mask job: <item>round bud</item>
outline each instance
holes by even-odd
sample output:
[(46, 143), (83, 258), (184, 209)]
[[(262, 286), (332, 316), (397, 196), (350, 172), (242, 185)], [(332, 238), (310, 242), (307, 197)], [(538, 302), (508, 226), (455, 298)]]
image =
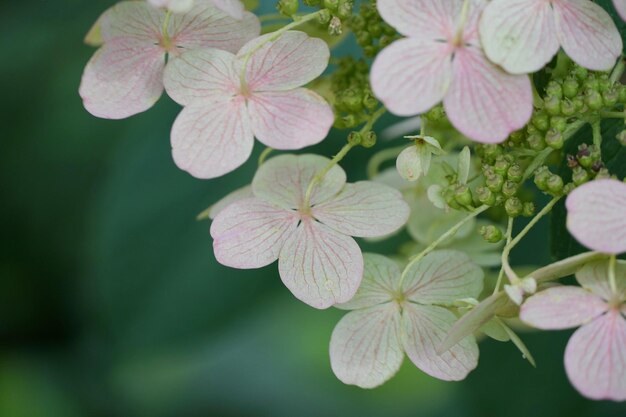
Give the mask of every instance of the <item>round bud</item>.
[(495, 193), (500, 192), (504, 183), (504, 179), (502, 175), (496, 174), (487, 177), (485, 181), (486, 185), (489, 189), (490, 190)]
[(546, 144), (550, 147), (554, 149), (559, 149), (563, 148), (564, 144), (564, 139), (562, 133), (558, 129), (552, 128), (546, 133), (545, 140)]
[(484, 205), (493, 206), (496, 204), (496, 197), (494, 193), (486, 187), (482, 186), (476, 188), (476, 190), (477, 198), (480, 203)]
[(379, 103), (371, 91), (367, 90), (366, 90), (363, 96), (363, 106), (368, 110), (373, 110), (377, 107)]
[(575, 167), (572, 173), (572, 180), (576, 186), (579, 186), (589, 181), (590, 177), (588, 171), (579, 166), (578, 166), (576, 167)]
[(484, 226), (480, 228), (480, 233), (484, 239), (488, 242), (492, 243), (496, 243), (500, 242), (503, 238), (503, 234), (501, 230), (497, 227), (493, 225), (487, 225), (489, 226)]
[(532, 150), (539, 151), (545, 149), (546, 145), (544, 140), (542, 136), (538, 134), (533, 134), (528, 136), (527, 141), (528, 145)]
[(323, 2), (324, 8), (328, 9), (332, 11), (337, 11), (339, 3), (339, 0), (323, 0)]
[(534, 215), (535, 211), (535, 207), (534, 203), (530, 202), (527, 202), (523, 204), (523, 207), (522, 216), (526, 217), (530, 217)]
[(559, 176), (555, 174), (551, 174), (553, 175), (550, 175), (546, 182), (547, 188), (549, 192), (555, 195), (561, 195), (563, 191), (564, 184), (563, 179)]
[(357, 146), (361, 144), (363, 140), (363, 136), (359, 132), (355, 131), (351, 131), (353, 132), (350, 132), (347, 138), (348, 143), (352, 146)]
[(576, 65), (571, 72), (573, 76), (579, 80), (580, 81), (585, 81), (588, 76), (588, 70), (584, 68), (577, 65)]
[(601, 93), (607, 92), (612, 86), (612, 84), (609, 78), (608, 74), (602, 74), (598, 79), (598, 91)]
[(512, 197), (517, 194), (518, 188), (518, 184), (512, 181), (508, 180), (506, 181), (505, 181), (502, 187), (502, 194), (506, 197)]
[(566, 118), (559, 116), (552, 116), (550, 120), (550, 127), (558, 130), (561, 132), (565, 132), (567, 126), (567, 122)]
[(461, 185), (456, 188), (454, 197), (456, 201), (462, 206), (467, 207), (471, 207), (473, 204), (473, 199), (471, 191), (467, 185)]
[(505, 175), (507, 171), (510, 166), (510, 162), (503, 155), (499, 155), (496, 159), (493, 167), (496, 174), (503, 175)]
[(571, 116), (575, 114), (577, 110), (575, 105), (574, 102), (569, 99), (565, 99), (561, 101), (561, 113), (565, 116)]
[(280, 0), (277, 4), (277, 10), (282, 14), (289, 17), (297, 13), (299, 6), (299, 0)]
[(600, 110), (603, 106), (603, 100), (601, 95), (597, 90), (587, 89), (585, 95), (585, 103), (589, 109), (594, 110)]
[(559, 99), (563, 98), (563, 90), (561, 84), (555, 81), (550, 81), (546, 87), (546, 95), (549, 96), (553, 96), (558, 98)]
[(554, 96), (555, 95), (551, 96), (548, 96), (544, 101), (544, 107), (546, 111), (549, 115), (558, 115), (562, 112), (560, 107), (561, 101), (560, 97)]
[(536, 170), (535, 175), (534, 182), (537, 187), (542, 191), (546, 191), (547, 189), (547, 184), (548, 178), (552, 175), (548, 168), (546, 166), (542, 166)]
[(375, 132), (371, 131), (368, 131), (364, 136), (361, 142), (361, 145), (365, 148), (369, 148), (374, 147), (377, 141), (377, 136)]
[(537, 129), (541, 131), (545, 131), (549, 128), (550, 122), (549, 116), (544, 112), (537, 112), (532, 118), (531, 122)]
[(509, 217), (517, 217), (522, 214), (523, 210), (523, 204), (519, 198), (515, 197), (511, 197), (505, 201), (504, 207), (506, 212)]
[(602, 95), (604, 106), (609, 108), (614, 107), (617, 103), (619, 99), (619, 95), (616, 89), (612, 88), (608, 90), (603, 92)]
[(563, 96), (570, 99), (573, 98), (578, 94), (579, 88), (579, 84), (576, 78), (574, 77), (569, 77), (567, 78), (566, 78), (563, 84)]
[(522, 180), (524, 172), (520, 165), (516, 163), (513, 163), (509, 168), (507, 172), (507, 178), (511, 181), (518, 183)]

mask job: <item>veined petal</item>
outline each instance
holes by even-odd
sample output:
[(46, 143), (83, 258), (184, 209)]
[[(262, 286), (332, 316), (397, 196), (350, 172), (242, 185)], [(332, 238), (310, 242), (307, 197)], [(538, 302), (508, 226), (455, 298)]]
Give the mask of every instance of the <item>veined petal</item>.
[(363, 258), (359, 247), (354, 240), (310, 219), (304, 219), (296, 231), (287, 239), (279, 256), (279, 271), (282, 281), (297, 298), (313, 307), (320, 309), (325, 309), (335, 304), (347, 302), (354, 296), (361, 282), (363, 271)]
[(162, 37), (162, 23), (165, 17), (165, 13), (161, 10), (155, 8), (144, 2), (132, 1), (122, 1), (109, 8), (102, 16), (100, 20), (102, 38), (105, 43), (118, 38), (130, 38), (151, 45), (158, 43)]
[(172, 129), (171, 138), (173, 158), (179, 168), (188, 172), (195, 177), (205, 179), (216, 178), (232, 171), (243, 164), (249, 157), (252, 151), (254, 142), (252, 133), (243, 100), (236, 98), (226, 99), (211, 101), (201, 101), (194, 105), (185, 107), (176, 119)]
[(568, 197), (566, 201), (567, 214), (567, 227), (569, 231), (580, 243), (593, 250), (614, 254), (626, 252), (626, 218), (625, 214), (626, 200), (626, 184), (616, 180), (606, 179), (587, 183), (575, 189)]
[(212, 0), (215, 7), (226, 13), (232, 17), (236, 19), (243, 19), (245, 10), (243, 3), (239, 0)]
[(325, 139), (334, 122), (334, 114), (329, 104), (318, 94), (306, 88), (299, 88), (294, 90), (284, 91), (275, 91), (255, 93), (248, 101), (248, 107), (253, 131), (257, 139), (264, 144), (274, 149), (285, 150), (301, 149), (318, 143)]
[(462, 0), (449, 0), (445, 1), (435, 0), (378, 0), (376, 6), (382, 18), (402, 34), (409, 37), (430, 40), (446, 40), (452, 38), (456, 31), (456, 20), (460, 13), (462, 6)]
[(221, 199), (212, 205), (208, 210), (208, 218), (212, 220), (225, 208), (231, 204), (237, 201), (245, 199), (254, 197), (252, 190), (251, 185), (247, 185), (243, 187), (235, 190), (231, 192)]
[(165, 52), (160, 48), (135, 39), (120, 37), (107, 43), (96, 52), (87, 65), (84, 71), (79, 91), (85, 107), (94, 116), (110, 119), (122, 119), (145, 111), (153, 106), (163, 92), (163, 71), (165, 64)]
[(576, 331), (569, 341), (565, 353), (565, 367), (569, 378), (572, 384), (581, 394), (591, 399), (621, 401), (626, 400), (626, 337), (626, 320), (617, 310), (613, 310), (585, 325)]
[(613, 0), (613, 3), (616, 10), (620, 16), (623, 20), (626, 20), (626, 0)]
[(501, 66), (510, 73), (515, 74), (531, 73), (537, 71), (545, 66), (559, 50), (559, 41), (556, 35), (556, 29), (554, 15), (551, 2), (542, 0), (492, 0), (484, 10), (480, 23), (480, 32), (482, 44), (486, 55), (493, 62)]
[(541, 329), (563, 329), (580, 326), (596, 318), (608, 310), (608, 304), (598, 296), (582, 288), (573, 286), (560, 286), (546, 289), (528, 298), (521, 307), (520, 319), (532, 326)]
[(404, 354), (401, 342), (400, 311), (398, 303), (387, 303), (365, 309), (350, 312), (342, 318), (333, 331), (330, 342), (330, 357), (332, 370), (338, 378), (346, 384), (356, 385), (362, 388), (374, 388), (384, 383), (397, 373), (403, 361)]
[(251, 54), (246, 64), (246, 80), (251, 91), (281, 91), (290, 90), (304, 85), (321, 75), (328, 65), (330, 52), (327, 44), (321, 39), (309, 37), (306, 33), (298, 31), (288, 31), (277, 39), (268, 41), (276, 35), (272, 33), (261, 36), (247, 43), (237, 54), (240, 66), (245, 63), (247, 54)]
[(213, 244), (216, 259), (222, 264), (233, 268), (244, 269), (259, 268), (270, 264), (277, 260), (280, 252), (286, 240), (295, 232), (299, 218), (297, 213), (278, 208), (256, 198), (247, 198), (232, 203), (219, 212), (211, 226), (211, 235), (214, 239)]
[(472, 139), (484, 143), (499, 143), (505, 140), (510, 133), (523, 127), (530, 119), (533, 109), (533, 104), (531, 84), (529, 78), (524, 75), (512, 75), (505, 72), (487, 60), (480, 50), (473, 48), (464, 48), (456, 51), (453, 67), (454, 71), (453, 80), (444, 101), (444, 106), (451, 122), (457, 129)]
[(606, 260), (602, 260), (587, 264), (576, 273), (576, 279), (583, 287), (597, 296), (609, 301), (616, 295), (618, 299), (626, 301), (626, 261), (620, 260), (616, 261), (615, 272), (616, 284), (618, 293), (614, 295), (610, 285), (608, 268), (610, 263)]
[(411, 145), (403, 150), (398, 156), (396, 163), (396, 167), (398, 172), (402, 178), (408, 181), (417, 181), (422, 175), (423, 169), (419, 152), (418, 147), (414, 145)]
[(409, 215), (409, 208), (399, 191), (385, 185), (367, 181), (363, 181), (352, 184), (347, 184), (339, 194), (327, 201), (312, 208), (312, 213), (315, 218), (326, 225), (344, 234), (359, 237), (379, 237), (395, 232), (405, 224)]
[(552, 1), (556, 21), (557, 34), (562, 47), (569, 57), (578, 64), (586, 68), (599, 71), (610, 70), (615, 64), (617, 59), (622, 53), (623, 44), (619, 33), (610, 15), (600, 6), (588, 0)]
[(376, 95), (392, 113), (402, 116), (409, 116), (425, 112), (441, 101), (447, 92), (451, 81), (452, 73), (452, 66), (451, 61), (452, 51), (448, 43), (426, 42), (409, 38), (396, 41), (382, 51), (373, 63), (370, 78), (373, 91)]
[(166, 8), (174, 13), (181, 13), (188, 12), (193, 6), (195, 0), (149, 0), (147, 1), (155, 7), (161, 7)]
[(457, 319), (453, 313), (441, 307), (435, 306), (426, 306), (409, 303), (403, 303), (402, 324), (406, 335), (403, 339), (405, 351), (412, 362), (422, 371), (438, 379), (449, 381), (463, 380), (477, 365), (479, 352), (477, 345), (472, 335), (463, 339), (449, 350), (439, 355), (436, 352)]

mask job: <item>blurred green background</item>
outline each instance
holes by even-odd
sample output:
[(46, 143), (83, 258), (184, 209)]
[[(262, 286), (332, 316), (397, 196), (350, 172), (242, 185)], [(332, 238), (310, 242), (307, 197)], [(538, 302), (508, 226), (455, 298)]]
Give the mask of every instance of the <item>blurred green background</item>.
[[(443, 383), (426, 376), (406, 362), (400, 374), (380, 389), (368, 391), (340, 384), (330, 370), (327, 348), (331, 332), (342, 313), (334, 310), (316, 311), (295, 300), (281, 284), (274, 265), (260, 271), (236, 271), (218, 265), (213, 257), (207, 223), (195, 222), (196, 214), (232, 189), (248, 182), (255, 170), (254, 160), (232, 175), (211, 181), (199, 181), (176, 169), (170, 157), (169, 130), (179, 108), (165, 97), (151, 111), (124, 121), (98, 120), (83, 110), (77, 91), (82, 69), (94, 50), (82, 44), (83, 36), (101, 12), (114, 2), (102, 0), (7, 1), (0, 5), (0, 61), (2, 133), (0, 143), (0, 218), (2, 248), (0, 255), (0, 417), (147, 416), (285, 417), (532, 416), (624, 417), (625, 405), (584, 400), (569, 386), (561, 360), (569, 332), (523, 335), (538, 361), (537, 370), (528, 365), (512, 345), (488, 341), (482, 342), (480, 366), (464, 383)], [(542, 225), (518, 251), (518, 263), (540, 263), (548, 260), (547, 224)], [(345, 165), (356, 177), (364, 173), (365, 150), (350, 155)], [(340, 133), (315, 150), (329, 155), (343, 143)], [(264, 9), (271, 10), (274, 2), (262, 0)]]

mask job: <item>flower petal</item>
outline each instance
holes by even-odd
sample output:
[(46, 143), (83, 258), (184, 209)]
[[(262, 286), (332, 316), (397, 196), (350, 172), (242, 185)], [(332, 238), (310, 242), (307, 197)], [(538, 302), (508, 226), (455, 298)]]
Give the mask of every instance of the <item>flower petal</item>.
[[(448, 209), (441, 209), (434, 207), (428, 196), (423, 194), (415, 198), (411, 203), (411, 215), (406, 229), (414, 240), (425, 245), (429, 245), (438, 239), (451, 228), (468, 217), (464, 212)], [(472, 219), (465, 224), (456, 234), (449, 239), (444, 240), (442, 244), (446, 245), (458, 239), (464, 238), (468, 236), (474, 231), (475, 227), (476, 221)]]
[(242, 269), (259, 268), (270, 264), (277, 260), (280, 252), (286, 240), (295, 232), (298, 221), (298, 217), (296, 213), (277, 208), (256, 198), (247, 198), (232, 203), (219, 212), (211, 226), (211, 235), (214, 239), (213, 246), (216, 259), (222, 264), (230, 267)]
[(162, 23), (165, 17), (165, 13), (161, 10), (152, 7), (145, 2), (129, 1), (123, 1), (114, 5), (105, 12), (100, 19), (101, 31), (102, 38), (105, 43), (118, 38), (130, 38), (151, 45), (159, 42), (162, 37)]
[(403, 39), (395, 42), (381, 51), (378, 55), (372, 66), (370, 78), (373, 91), (376, 95), (392, 113), (402, 116), (410, 116), (425, 112), (442, 100), (446, 93), (450, 84), (452, 73), (452, 67), (451, 63), (452, 49), (447, 43), (425, 42), (413, 39)]
[(398, 172), (402, 178), (408, 181), (417, 181), (422, 175), (422, 165), (420, 156), (418, 150), (418, 146), (412, 145), (403, 150), (398, 156), (396, 163), (396, 167)]
[(299, 88), (294, 90), (257, 93), (250, 97), (248, 105), (253, 131), (257, 139), (264, 144), (274, 149), (285, 150), (299, 149), (319, 143), (326, 138), (334, 122), (334, 114), (329, 104), (318, 94), (308, 89)]
[[(258, 169), (252, 183), (254, 194), (258, 197), (266, 200), (277, 206), (289, 209), (299, 209), (303, 203), (309, 185), (315, 176), (327, 166), (330, 160), (321, 156), (309, 154), (303, 155), (281, 155), (270, 159)], [(338, 193), (343, 187), (346, 181), (346, 173), (336, 164), (324, 177), (320, 184), (314, 188), (311, 195), (310, 202), (314, 205), (327, 200)]]
[[(576, 272), (576, 278), (582, 287), (605, 300), (609, 301), (613, 299), (614, 295), (609, 282), (608, 264), (607, 259), (586, 264), (583, 268)], [(626, 261), (618, 260), (615, 267), (616, 283), (618, 293), (616, 298), (626, 301)]]
[(215, 7), (226, 13), (232, 17), (236, 19), (243, 19), (245, 10), (243, 3), (239, 0), (212, 0)]
[(279, 271), (282, 281), (298, 299), (318, 309), (325, 309), (335, 304), (347, 302), (354, 296), (361, 282), (363, 271), (363, 259), (359, 246), (352, 238), (338, 233), (331, 229), (319, 223), (305, 219), (285, 243), (279, 257)]
[(430, 40), (436, 40), (448, 39), (454, 36), (456, 29), (456, 18), (460, 13), (463, 1), (455, 0), (442, 1), (438, 0), (378, 0), (376, 6), (382, 18), (402, 34), (406, 36)]
[(449, 250), (438, 250), (430, 253), (420, 261), (412, 265), (409, 270), (405, 271), (406, 276), (402, 289), (407, 299), (424, 304), (451, 304), (460, 299), (467, 298), (477, 298), (482, 290), (484, 273), (481, 268), (475, 265), (468, 256), (461, 252)]
[(608, 307), (607, 303), (599, 297), (582, 288), (573, 286), (560, 286), (546, 289), (528, 298), (521, 307), (520, 319), (532, 326), (541, 329), (563, 329), (580, 326), (591, 321), (607, 311)]
[(251, 91), (284, 91), (303, 86), (323, 73), (327, 66), (330, 58), (330, 52), (327, 44), (321, 39), (309, 37), (306, 33), (298, 31), (288, 31), (277, 39), (268, 41), (273, 38), (276, 34), (270, 33), (257, 38), (246, 44), (237, 55), (241, 64), (246, 62), (245, 56), (251, 53), (246, 65), (246, 80)]
[(616, 10), (620, 16), (623, 20), (626, 20), (626, 0), (613, 0), (613, 3)]
[(243, 164), (249, 158), (254, 144), (253, 137), (243, 100), (237, 98), (216, 100), (211, 102), (205, 101), (184, 108), (177, 118), (173, 126), (171, 136), (173, 158), (179, 168), (188, 172), (195, 177), (205, 179), (216, 178), (232, 171)]
[(387, 303), (385, 304), (351, 312), (342, 318), (333, 331), (330, 342), (330, 360), (333, 371), (338, 378), (346, 384), (356, 385), (362, 388), (374, 388), (384, 383), (397, 373), (403, 361), (404, 353), (401, 344), (400, 311), (397, 303)]
[(439, 355), (435, 352), (439, 347), (457, 319), (453, 313), (441, 307), (435, 306), (426, 306), (409, 303), (403, 303), (402, 325), (407, 336), (403, 339), (405, 351), (412, 362), (424, 372), (436, 378), (449, 381), (463, 380), (477, 365), (479, 352), (476, 342), (473, 336), (466, 337), (447, 351)]
[(189, 11), (192, 7), (194, 3), (194, 0), (148, 0), (149, 3), (155, 7), (162, 7), (167, 9), (174, 13), (183, 13)]
[(218, 214), (224, 209), (234, 202), (248, 198), (254, 197), (252, 190), (251, 185), (247, 185), (243, 187), (235, 190), (234, 190), (218, 201), (211, 206), (209, 208), (206, 212), (209, 219), (215, 219)]
[(453, 80), (447, 95), (444, 99), (444, 105), (449, 118), (453, 125), (464, 134), (474, 140), (485, 143), (498, 143), (504, 141), (510, 133), (523, 127), (529, 120), (533, 110), (533, 102), (531, 84), (528, 76), (508, 74), (488, 61), (481, 51), (469, 47), (458, 50), (455, 55)]
[(603, 316), (585, 325), (576, 331), (569, 341), (565, 353), (565, 367), (570, 381), (581, 394), (589, 398), (598, 400), (604, 399), (618, 401), (626, 400), (626, 337), (626, 321), (617, 310), (613, 310)]
[(581, 243), (592, 250), (614, 254), (626, 252), (626, 218), (624, 212), (626, 205), (626, 184), (616, 180), (606, 179), (587, 183), (575, 189), (567, 198), (566, 207), (568, 212), (567, 221), (568, 231)]
[(379, 237), (395, 232), (405, 224), (409, 215), (409, 208), (399, 191), (385, 185), (367, 181), (363, 181), (352, 184), (347, 184), (339, 194), (328, 201), (312, 208), (312, 214), (316, 219), (341, 233), (358, 237)]
[(484, 10), (480, 23), (480, 32), (482, 45), (487, 56), (491, 61), (501, 66), (508, 72), (514, 74), (532, 73), (542, 68), (552, 59), (559, 49), (559, 41), (557, 37), (552, 3), (541, 0), (493, 0)]
[(563, 48), (569, 57), (578, 64), (586, 68), (599, 71), (610, 70), (615, 64), (617, 59), (622, 53), (623, 44), (616, 26), (609, 14), (600, 6), (588, 0), (569, 0), (552, 2), (556, 19), (556, 25), (558, 37)]

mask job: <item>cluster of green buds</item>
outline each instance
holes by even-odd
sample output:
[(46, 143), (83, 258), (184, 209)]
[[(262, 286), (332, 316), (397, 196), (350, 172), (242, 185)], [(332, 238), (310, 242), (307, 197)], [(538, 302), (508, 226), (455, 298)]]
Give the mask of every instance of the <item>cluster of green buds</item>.
[(359, 13), (353, 16), (349, 21), (349, 25), (355, 35), (357, 41), (363, 50), (366, 57), (374, 57), (382, 49), (387, 46), (395, 40), (399, 38), (399, 35), (395, 29), (382, 20), (377, 10), (375, 0), (368, 4), (364, 0), (360, 7)]
[[(354, 4), (354, 0), (302, 0), (306, 6), (319, 7), (321, 10), (318, 20), (319, 23), (328, 27), (329, 35), (342, 35), (344, 24), (350, 19), (353, 13)], [(288, 16), (292, 16), (298, 11), (298, 0), (280, 0), (277, 7), (280, 12)]]
[(592, 179), (608, 177), (609, 173), (602, 160), (600, 149), (595, 145), (580, 144), (576, 155), (567, 155), (567, 166), (572, 169), (572, 181), (577, 186), (581, 185)]
[(547, 166), (540, 166), (535, 172), (534, 182), (539, 190), (554, 197), (562, 196), (570, 192), (576, 186), (572, 183), (566, 184), (562, 177), (559, 175), (551, 172)]
[(379, 102), (371, 92), (368, 75), (369, 68), (366, 62), (362, 60), (357, 60), (352, 57), (345, 57), (338, 60), (336, 69), (331, 76), (331, 84), (334, 95), (333, 104), (336, 116), (335, 127), (341, 129), (353, 128), (363, 123), (369, 119), (371, 112), (379, 107)]

